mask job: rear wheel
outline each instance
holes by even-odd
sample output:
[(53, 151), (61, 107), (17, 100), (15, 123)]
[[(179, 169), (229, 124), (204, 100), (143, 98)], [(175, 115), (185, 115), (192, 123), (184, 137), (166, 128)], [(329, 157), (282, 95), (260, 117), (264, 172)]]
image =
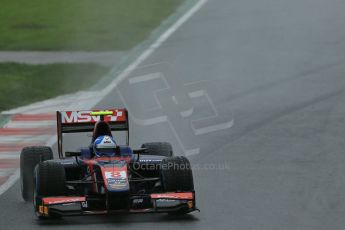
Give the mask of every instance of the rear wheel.
[(35, 176), (34, 180), (35, 184), (34, 197), (34, 208), (37, 215), (40, 219), (47, 219), (59, 217), (55, 215), (48, 215), (43, 216), (43, 215), (39, 213), (39, 206), (43, 204), (41, 204), (41, 199), (37, 199), (37, 197), (42, 198), (40, 197), (45, 197), (64, 196), (66, 193), (66, 177), (65, 170), (63, 165), (57, 162), (51, 161), (46, 161), (38, 164), (35, 170)]
[(173, 149), (170, 143), (166, 142), (149, 142), (151, 143), (146, 143), (142, 144), (141, 148), (145, 148), (147, 149), (147, 153), (146, 151), (145, 155), (154, 155), (161, 156), (172, 157), (173, 155)]
[(22, 196), (25, 201), (31, 201), (33, 198), (34, 183), (33, 185), (34, 171), (35, 167), (39, 162), (53, 159), (53, 153), (51, 148), (50, 147), (42, 146), (35, 146), (33, 147), (27, 147), (23, 148), (23, 149), (20, 156), (20, 174), (21, 192)]

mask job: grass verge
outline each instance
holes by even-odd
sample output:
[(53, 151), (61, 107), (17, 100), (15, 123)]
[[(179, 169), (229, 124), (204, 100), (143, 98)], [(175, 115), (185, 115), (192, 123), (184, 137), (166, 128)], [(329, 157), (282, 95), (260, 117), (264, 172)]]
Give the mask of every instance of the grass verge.
[(81, 90), (87, 89), (94, 84), (105, 74), (110, 70), (108, 68), (94, 64), (61, 64), (39, 65), (32, 65), (8, 63), (0, 64), (0, 111), (8, 110), (14, 108), (32, 103), (38, 101), (48, 99), (59, 95), (71, 93)]
[(74, 0), (34, 0), (30, 1), (24, 0), (1, 0), (0, 15), (0, 50), (81, 50), (96, 51), (111, 50), (128, 50), (147, 38), (152, 30), (156, 28), (164, 19), (174, 12), (183, 0)]

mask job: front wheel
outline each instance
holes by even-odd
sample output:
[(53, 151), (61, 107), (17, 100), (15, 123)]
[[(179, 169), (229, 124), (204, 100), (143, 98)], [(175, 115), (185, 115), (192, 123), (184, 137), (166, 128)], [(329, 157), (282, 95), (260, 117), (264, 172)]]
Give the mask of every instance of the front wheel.
[[(164, 192), (194, 192), (194, 185), (192, 171), (190, 163), (187, 158), (182, 156), (176, 157), (170, 157), (163, 160), (161, 164), (161, 182)], [(186, 214), (190, 212), (190, 208), (186, 207), (174, 212), (170, 212), (169, 214), (177, 215), (182, 214)], [(195, 202), (194, 205), (195, 207)]]
[(66, 195), (66, 179), (65, 170), (62, 164), (52, 161), (46, 161), (38, 164), (35, 169), (35, 174), (34, 181), (35, 185), (34, 194), (34, 208), (38, 218), (42, 219), (46, 219), (55, 218), (59, 216), (48, 214), (44, 215), (39, 212), (39, 206), (42, 205), (41, 201), (42, 200), (38, 198), (49, 197), (62, 196)]
[(170, 157), (162, 160), (161, 167), (161, 181), (163, 188), (164, 192), (185, 192), (194, 191), (194, 187), (193, 176), (191, 166), (189, 161), (186, 157), (180, 156)]

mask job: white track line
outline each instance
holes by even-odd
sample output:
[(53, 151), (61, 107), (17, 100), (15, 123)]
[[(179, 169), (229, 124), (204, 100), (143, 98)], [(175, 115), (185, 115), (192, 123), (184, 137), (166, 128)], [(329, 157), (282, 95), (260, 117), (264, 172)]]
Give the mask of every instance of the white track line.
[(8, 180), (3, 184), (0, 187), (0, 195), (1, 195), (14, 185), (17, 180), (19, 179), (20, 175), (20, 171), (21, 170), (17, 169), (14, 174), (12, 174)]
[(56, 121), (10, 121), (3, 127), (8, 128), (38, 128), (47, 127), (47, 128), (51, 127), (55, 127), (56, 125)]
[(144, 61), (158, 48), (178, 29), (187, 21), (199, 10), (200, 10), (203, 5), (209, 1), (207, 0), (201, 0), (198, 2), (187, 12), (177, 21), (166, 31), (146, 50), (131, 64), (116, 78), (102, 91), (103, 95), (105, 94), (106, 95), (112, 91), (115, 87), (131, 73)]
[(6, 153), (1, 153), (0, 156), (0, 160), (13, 159), (19, 159), (20, 157), (20, 153), (18, 152), (8, 152), (10, 153), (4, 152)]
[(0, 172), (0, 177), (3, 177), (1, 178), (6, 177), (7, 177), (12, 173), (17, 170), (12, 168), (7, 168), (5, 169), (1, 169)]
[[(165, 32), (147, 49), (131, 64), (112, 81), (107, 87), (103, 89), (98, 100), (94, 100), (91, 104), (89, 100), (84, 103), (90, 107), (93, 107), (99, 103), (102, 99), (114, 89), (116, 88), (118, 84), (126, 78), (144, 61), (158, 48), (177, 30), (197, 12), (201, 9), (204, 4), (208, 2), (208, 0), (200, 0), (190, 9)], [(20, 174), (18, 169), (15, 174), (12, 175), (0, 188), (0, 195), (9, 189), (19, 178)], [(56, 136), (52, 137), (47, 143), (47, 145), (54, 145), (56, 142)]]
[(16, 143), (40, 143), (44, 142), (54, 135), (9, 135), (7, 136), (0, 136), (0, 144), (4, 144), (9, 143), (9, 144)]
[(143, 82), (151, 80), (159, 79), (161, 77), (161, 73), (153, 73), (151, 74), (146, 75), (130, 78), (129, 80), (129, 84), (134, 84)]

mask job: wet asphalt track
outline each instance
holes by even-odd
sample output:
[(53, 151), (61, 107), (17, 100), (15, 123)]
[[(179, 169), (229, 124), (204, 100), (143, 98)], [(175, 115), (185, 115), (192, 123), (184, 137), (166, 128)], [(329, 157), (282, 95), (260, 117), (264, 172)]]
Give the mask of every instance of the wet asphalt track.
[[(194, 172), (198, 206), (203, 211), (184, 217), (172, 217), (160, 214), (105, 217), (86, 217), (66, 218), (60, 221), (39, 223), (35, 219), (31, 205), (23, 203), (20, 197), (18, 183), (0, 197), (0, 229), (178, 229), (234, 229), (239, 230), (260, 229), (264, 230), (289, 229), (343, 229), (345, 224), (345, 65), (345, 2), (338, 0), (211, 0), (134, 72), (112, 93), (96, 107), (102, 108), (125, 104), (132, 113), (131, 119), (132, 143), (135, 147), (147, 140), (170, 140), (179, 154), (184, 152), (195, 153), (189, 157), (192, 163), (200, 168)], [(215, 131), (223, 125), (230, 125), (234, 122), (231, 128)], [(169, 122), (156, 123), (160, 120)], [(207, 170), (202, 167), (214, 168)]]

